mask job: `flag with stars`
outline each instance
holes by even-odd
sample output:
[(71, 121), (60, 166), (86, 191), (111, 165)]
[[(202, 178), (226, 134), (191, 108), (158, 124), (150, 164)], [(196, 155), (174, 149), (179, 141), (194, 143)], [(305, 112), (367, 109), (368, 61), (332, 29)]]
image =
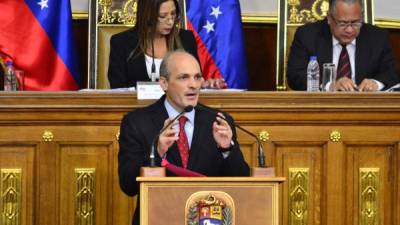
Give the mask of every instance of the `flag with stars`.
[(8, 59), (13, 61), (16, 68), (25, 71), (24, 90), (75, 90), (79, 89), (80, 79), (77, 61), (77, 57), (75, 45), (73, 40), (72, 23), (70, 0), (0, 0), (0, 55), (7, 56)]
[(188, 29), (193, 31), (197, 42), (201, 66), (205, 79), (212, 78), (225, 78), (229, 88), (248, 89), (248, 79), (246, 57), (244, 46), (244, 42), (242, 26), (239, 0), (186, 0), (187, 16), (188, 24)]

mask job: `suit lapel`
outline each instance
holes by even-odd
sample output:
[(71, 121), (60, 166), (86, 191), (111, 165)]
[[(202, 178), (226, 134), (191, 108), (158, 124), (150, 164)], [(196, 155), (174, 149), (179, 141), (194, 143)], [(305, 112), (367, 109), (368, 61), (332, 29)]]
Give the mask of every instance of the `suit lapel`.
[(367, 73), (368, 58), (370, 55), (369, 51), (370, 47), (367, 42), (367, 38), (368, 38), (366, 34), (362, 34), (364, 31), (363, 27), (362, 27), (357, 39), (356, 40), (355, 64), (355, 72), (356, 84), (360, 84), (362, 80), (366, 77)]
[(136, 59), (132, 60), (131, 61), (129, 64), (129, 74), (132, 78), (133, 79), (137, 81), (150, 81), (150, 79), (147, 72), (145, 61), (145, 57), (143, 53), (140, 53), (137, 57)]
[[(164, 121), (168, 118), (168, 114), (166, 110), (164, 105), (165, 95), (157, 101), (152, 110), (152, 120), (154, 125), (157, 129), (156, 133), (158, 133), (162, 128), (164, 124)], [(180, 159), (179, 151), (175, 142), (169, 149), (167, 153), (167, 157), (169, 162), (173, 164), (178, 166), (182, 166), (181, 157)]]
[[(157, 103), (157, 107), (155, 108), (155, 112), (153, 117), (153, 121), (156, 126), (161, 128), (158, 130), (161, 130), (164, 125), (164, 121), (168, 118), (168, 113), (164, 106), (165, 94), (164, 97), (160, 98)], [(179, 152), (178, 146), (175, 141), (169, 149), (168, 148), (167, 157), (168, 161), (174, 165), (182, 167), (182, 161), (181, 156)]]
[(327, 20), (323, 22), (321, 32), (317, 39), (316, 48), (318, 59), (320, 66), (320, 70), (322, 73), (322, 65), (325, 63), (331, 63), (332, 61), (333, 50), (332, 47), (332, 37)]
[(201, 110), (197, 110), (196, 109), (194, 126), (193, 135), (190, 152), (189, 153), (188, 168), (191, 169), (195, 168), (199, 161), (202, 147), (200, 146), (208, 145), (206, 146), (211, 147), (208, 143), (204, 143), (205, 139), (206, 141), (205, 134), (209, 134), (210, 130), (207, 126), (208, 126), (206, 122), (210, 120), (206, 118), (206, 113), (202, 113)]

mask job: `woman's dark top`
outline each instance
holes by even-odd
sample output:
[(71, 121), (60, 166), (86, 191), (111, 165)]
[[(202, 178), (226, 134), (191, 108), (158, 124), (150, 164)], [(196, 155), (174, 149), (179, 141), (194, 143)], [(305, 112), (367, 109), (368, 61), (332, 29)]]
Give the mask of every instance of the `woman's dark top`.
[[(137, 47), (138, 43), (138, 35), (136, 30), (133, 28), (126, 31), (113, 35), (110, 42), (110, 54), (108, 72), (108, 78), (111, 88), (120, 88), (136, 86), (136, 81), (150, 81), (150, 79), (146, 69), (145, 56), (141, 49)], [(199, 61), (197, 53), (197, 45), (193, 34), (191, 31), (180, 29), (179, 36), (184, 49), (195, 57)]]

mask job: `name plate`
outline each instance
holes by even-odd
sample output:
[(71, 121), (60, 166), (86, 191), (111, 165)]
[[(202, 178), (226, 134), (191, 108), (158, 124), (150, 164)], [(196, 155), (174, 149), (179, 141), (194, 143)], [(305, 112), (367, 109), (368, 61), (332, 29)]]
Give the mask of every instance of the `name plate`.
[(137, 98), (140, 100), (155, 99), (159, 99), (163, 94), (164, 96), (164, 92), (158, 82), (137, 82)]

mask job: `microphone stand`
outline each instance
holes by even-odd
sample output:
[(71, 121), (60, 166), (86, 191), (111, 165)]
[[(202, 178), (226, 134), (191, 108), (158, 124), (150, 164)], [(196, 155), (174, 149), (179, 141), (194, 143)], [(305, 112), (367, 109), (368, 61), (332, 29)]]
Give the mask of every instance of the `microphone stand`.
[[(251, 175), (254, 177), (261, 177), (259, 176), (266, 177), (274, 177), (275, 175), (275, 168), (273, 167), (265, 167), (265, 159), (263, 147), (258, 137), (254, 134), (248, 130), (235, 123), (234, 122), (234, 126), (241, 130), (256, 140), (258, 152), (258, 167), (252, 167), (251, 170)], [(220, 116), (214, 111), (213, 110), (200, 105), (195, 106), (199, 109), (202, 109), (209, 112), (214, 114), (218, 117), (226, 121), (226, 119)]]
[(150, 78), (151, 76), (151, 81), (154, 82), (156, 81), (155, 72), (156, 74), (155, 58), (154, 44), (154, 40), (153, 38), (151, 42), (152, 46), (152, 62), (151, 71)]

